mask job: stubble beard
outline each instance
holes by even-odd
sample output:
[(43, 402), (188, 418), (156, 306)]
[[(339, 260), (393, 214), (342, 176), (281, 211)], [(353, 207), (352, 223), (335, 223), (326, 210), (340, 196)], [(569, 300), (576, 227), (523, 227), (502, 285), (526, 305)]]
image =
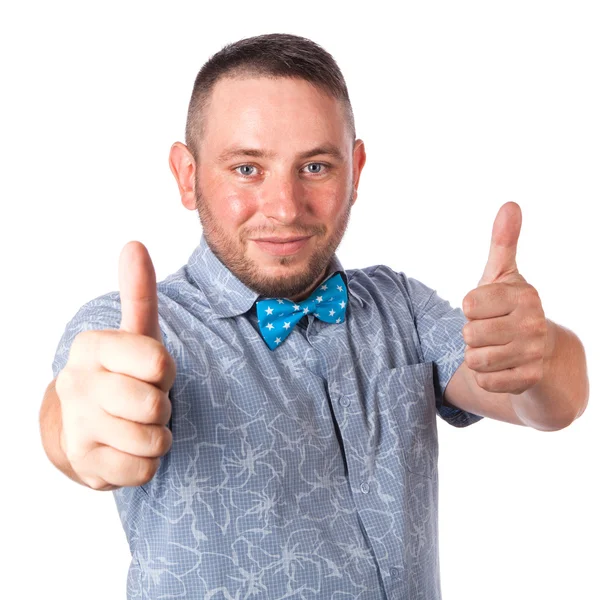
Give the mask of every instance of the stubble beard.
[[(332, 236), (325, 241), (325, 245), (318, 244), (310, 258), (306, 269), (299, 273), (291, 273), (287, 276), (274, 278), (265, 276), (258, 265), (245, 255), (249, 237), (267, 236), (279, 233), (276, 229), (265, 227), (255, 228), (251, 231), (241, 231), (239, 240), (232, 240), (220, 226), (204, 200), (197, 181), (196, 183), (196, 206), (206, 242), (215, 255), (242, 283), (262, 296), (288, 298), (300, 295), (317, 285), (322, 274), (330, 262), (346, 231), (351, 211), (352, 194), (348, 200), (342, 219), (337, 225)], [(327, 232), (324, 225), (294, 228), (294, 235), (307, 235), (322, 236)], [(282, 256), (277, 259), (279, 265), (284, 266), (294, 262), (294, 256)]]

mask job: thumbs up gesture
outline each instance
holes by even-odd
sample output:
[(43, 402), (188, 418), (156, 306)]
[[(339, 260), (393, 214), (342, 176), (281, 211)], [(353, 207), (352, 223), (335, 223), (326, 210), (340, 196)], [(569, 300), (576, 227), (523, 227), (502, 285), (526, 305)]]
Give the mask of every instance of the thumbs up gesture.
[(462, 334), (467, 346), (463, 360), (472, 371), (479, 387), (491, 392), (521, 394), (541, 380), (547, 340), (547, 322), (537, 290), (519, 273), (516, 262), (516, 253), (522, 218), (520, 206), (513, 202), (506, 202), (499, 210), (494, 222), (488, 260), (478, 285), (463, 298), (462, 309), (469, 322), (463, 327)]
[(82, 331), (73, 341), (67, 363), (56, 379), (56, 390), (60, 400), (62, 420), (61, 446), (73, 470), (80, 480), (93, 489), (106, 490), (145, 484), (154, 476), (160, 464), (160, 459), (171, 447), (172, 435), (167, 426), (171, 415), (171, 406), (168, 393), (174, 382), (176, 371), (175, 362), (163, 345), (158, 316), (158, 300), (154, 267), (146, 249), (140, 242), (129, 242), (122, 250), (119, 263), (119, 284), (121, 304), (121, 322), (119, 330)]

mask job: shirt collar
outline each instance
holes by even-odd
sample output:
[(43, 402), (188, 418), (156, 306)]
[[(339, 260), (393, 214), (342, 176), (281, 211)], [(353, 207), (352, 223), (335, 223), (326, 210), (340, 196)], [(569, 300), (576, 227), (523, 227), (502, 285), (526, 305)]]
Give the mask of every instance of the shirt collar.
[[(203, 233), (200, 242), (190, 257), (186, 266), (188, 277), (196, 286), (204, 292), (208, 303), (217, 317), (231, 317), (240, 315), (251, 309), (257, 299), (262, 298), (259, 294), (240, 281), (220, 260), (209, 247)], [(350, 293), (347, 276), (338, 257), (334, 254), (328, 266), (323, 281), (339, 271)]]

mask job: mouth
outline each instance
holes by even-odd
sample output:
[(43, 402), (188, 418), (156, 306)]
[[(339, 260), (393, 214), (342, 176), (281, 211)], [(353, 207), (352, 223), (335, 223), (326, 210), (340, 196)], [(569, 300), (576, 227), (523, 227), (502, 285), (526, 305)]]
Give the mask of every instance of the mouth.
[(299, 237), (297, 236), (287, 238), (269, 237), (259, 238), (249, 240), (256, 244), (258, 248), (267, 253), (276, 256), (285, 256), (293, 254), (301, 250), (312, 236)]

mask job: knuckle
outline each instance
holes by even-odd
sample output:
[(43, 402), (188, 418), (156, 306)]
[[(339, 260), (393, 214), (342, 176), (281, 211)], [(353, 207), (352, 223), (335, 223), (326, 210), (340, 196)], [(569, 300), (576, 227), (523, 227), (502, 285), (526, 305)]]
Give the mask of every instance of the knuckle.
[(171, 420), (172, 414), (172, 403), (168, 393), (166, 395), (166, 407), (165, 409), (166, 411), (164, 423), (165, 425)]
[(538, 380), (537, 375), (537, 371), (530, 370), (522, 376), (521, 381), (522, 386), (524, 391), (533, 386)]
[(475, 372), (474, 376), (478, 386), (484, 389), (489, 390), (489, 379), (485, 373)]
[(169, 361), (170, 357), (167, 351), (163, 348), (155, 353), (153, 360), (153, 374), (158, 380), (163, 379), (169, 368)]
[(95, 477), (89, 477), (83, 480), (85, 484), (89, 487), (94, 490), (102, 491), (110, 485), (103, 480), (99, 478)]
[(533, 285), (529, 284), (528, 284), (526, 288), (527, 294), (530, 299), (536, 302), (539, 298), (539, 294), (537, 290)]
[(539, 382), (541, 379), (543, 375), (543, 367), (539, 366), (535, 366), (532, 370), (530, 375), (528, 379), (528, 383), (531, 387), (532, 386)]
[(464, 355), (464, 360), (465, 362), (469, 368), (473, 369), (477, 366), (475, 358), (473, 353), (469, 351), (466, 351)]
[(468, 323), (463, 327), (462, 332), (463, 338), (465, 342), (466, 342), (469, 346), (472, 340), (472, 327), (470, 323)]
[(462, 304), (463, 314), (467, 314), (471, 312), (474, 306), (474, 300), (468, 295), (464, 297)]
[(157, 454), (161, 443), (160, 439), (159, 430), (157, 426), (149, 425), (144, 427), (146, 435), (145, 445), (146, 451), (149, 455), (154, 456)]
[(154, 386), (152, 386), (148, 392), (144, 401), (144, 406), (145, 416), (152, 422), (157, 422), (161, 415), (163, 402), (163, 392)]
[(532, 307), (536, 306), (540, 303), (540, 298), (536, 288), (531, 285), (527, 285), (523, 291), (523, 297), (527, 306)]
[(546, 334), (548, 327), (547, 321), (545, 316), (546, 315), (542, 313), (542, 314), (538, 316), (538, 324), (536, 330), (542, 334)]
[(162, 437), (161, 435), (162, 442), (162, 446), (160, 452), (161, 456), (167, 453), (170, 449), (172, 445), (172, 434), (171, 430), (167, 427), (162, 427)]
[(175, 380), (177, 371), (176, 362), (174, 358), (167, 352), (168, 360), (169, 388), (172, 387)]
[(483, 351), (481, 354), (480, 362), (482, 367), (487, 369), (491, 367), (492, 363), (492, 358), (491, 353), (487, 351)]
[(66, 444), (64, 452), (75, 471), (84, 471), (94, 462), (90, 458), (91, 444), (85, 440), (78, 431), (77, 434), (69, 435), (70, 436), (65, 435), (65, 440)]
[(524, 333), (529, 333), (534, 332), (537, 324), (537, 318), (530, 315), (526, 315), (521, 319), (520, 324), (520, 330)]
[(172, 441), (172, 435), (169, 429), (163, 426), (150, 426), (150, 435), (149, 450), (152, 456), (162, 456), (170, 449)]
[(137, 461), (137, 472), (135, 478), (137, 485), (140, 485), (146, 483), (152, 479), (157, 471), (160, 464), (160, 458), (143, 458)]
[(544, 353), (543, 348), (543, 347), (537, 345), (532, 348), (532, 349), (530, 353), (530, 359), (533, 361), (539, 361), (543, 360)]

